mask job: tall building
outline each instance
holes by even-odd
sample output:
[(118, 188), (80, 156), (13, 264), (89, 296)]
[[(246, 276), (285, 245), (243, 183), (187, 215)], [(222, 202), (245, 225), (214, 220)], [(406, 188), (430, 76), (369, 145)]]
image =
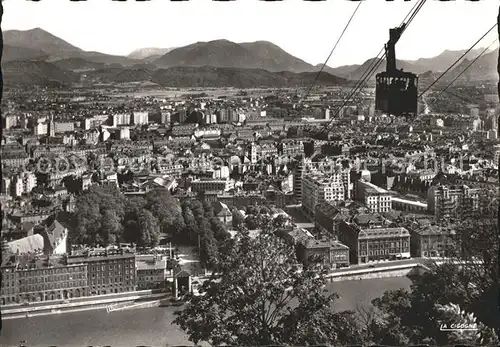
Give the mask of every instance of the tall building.
[(314, 216), (316, 211), (316, 206), (324, 202), (333, 201), (343, 201), (345, 196), (344, 187), (341, 177), (334, 175), (327, 175), (319, 173), (309, 173), (302, 178), (302, 207), (307, 214)]
[(304, 165), (302, 163), (298, 165), (293, 174), (293, 188), (295, 199), (297, 203), (301, 203), (302, 201), (302, 182)]
[(149, 120), (149, 117), (148, 112), (133, 112), (133, 124), (136, 125), (143, 125), (148, 124)]
[(127, 113), (125, 114), (115, 114), (111, 116), (112, 118), (112, 126), (115, 127), (119, 126), (120, 125), (131, 125), (131, 115)]
[(226, 108), (222, 108), (218, 110), (217, 115), (218, 116), (217, 123), (228, 123), (229, 121), (229, 116), (228, 111)]
[(16, 197), (20, 196), (24, 194), (29, 194), (35, 188), (37, 183), (36, 176), (31, 172), (27, 171), (23, 171), (14, 176), (10, 185), (11, 191), (12, 196)]
[(72, 122), (55, 122), (54, 125), (54, 129), (55, 133), (61, 133), (70, 132), (74, 131), (74, 123)]
[(33, 131), (34, 135), (40, 136), (41, 135), (46, 135), (48, 132), (48, 128), (49, 128), (48, 124), (44, 122), (39, 122), (41, 123), (36, 123), (33, 128)]
[(178, 113), (178, 122), (181, 124), (185, 123), (187, 119), (188, 115), (187, 114), (187, 110), (184, 108), (182, 108)]
[(479, 213), (481, 206), (481, 188), (471, 188), (466, 185), (453, 186), (449, 185), (440, 185), (431, 186), (428, 191), (428, 206), (429, 212), (434, 213), (437, 220), (441, 220), (449, 218), (464, 218)]
[(3, 125), (6, 130), (16, 126), (17, 124), (18, 126), (18, 117), (13, 115), (7, 115), (2, 119)]
[(377, 186), (373, 184), (360, 179), (356, 185), (356, 200), (364, 202), (366, 206), (370, 209), (370, 211), (375, 213), (382, 212), (388, 212), (392, 210), (392, 195), (388, 191)]
[(161, 124), (170, 124), (171, 122), (171, 113), (167, 111), (162, 111), (161, 114)]
[(55, 123), (53, 117), (53, 115), (51, 115), (48, 127), (49, 135), (51, 137), (55, 137), (55, 132), (56, 134), (55, 127)]

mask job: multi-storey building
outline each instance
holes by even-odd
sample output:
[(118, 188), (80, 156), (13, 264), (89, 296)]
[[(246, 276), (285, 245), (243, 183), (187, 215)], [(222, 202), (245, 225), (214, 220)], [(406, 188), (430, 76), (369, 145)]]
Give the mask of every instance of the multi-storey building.
[(360, 201), (364, 202), (371, 212), (388, 212), (392, 210), (392, 195), (388, 191), (377, 186), (369, 182), (367, 182), (361, 179), (357, 181), (356, 188), (356, 199)]
[(449, 218), (464, 218), (472, 216), (480, 211), (481, 205), (480, 200), (481, 188), (471, 188), (466, 185), (455, 186), (449, 185), (440, 185), (431, 186), (428, 191), (428, 206), (429, 212), (433, 213), (438, 221)]
[(234, 180), (230, 179), (197, 179), (190, 182), (190, 186), (192, 191), (198, 193), (209, 191), (228, 191), (234, 188)]
[(36, 186), (37, 182), (35, 174), (31, 172), (24, 171), (17, 174), (19, 175), (14, 176), (12, 182), (11, 187), (12, 191), (11, 192), (13, 196), (20, 196), (24, 194), (29, 194)]
[(83, 252), (73, 252), (67, 257), (68, 264), (86, 264), (88, 268), (87, 273), (87, 277), (90, 295), (96, 295), (125, 292), (135, 290), (136, 282), (135, 253), (127, 249), (119, 248), (121, 249), (100, 249), (86, 250)]
[(170, 124), (171, 122), (171, 113), (167, 111), (163, 111), (161, 112), (160, 123), (163, 124)]
[(3, 125), (6, 130), (16, 126), (17, 124), (18, 126), (19, 121), (18, 117), (13, 115), (7, 115), (9, 116), (5, 116), (2, 120)]
[(217, 111), (217, 123), (227, 123), (230, 121), (229, 116), (228, 110), (226, 108), (222, 108)]
[(315, 214), (315, 226), (321, 231), (329, 235), (337, 235), (340, 223), (348, 218), (348, 214), (341, 208), (335, 205), (330, 202), (326, 202), (317, 204)]
[(75, 127), (73, 122), (55, 122), (54, 125), (54, 129), (55, 133), (61, 133), (70, 132), (74, 131)]
[(97, 128), (98, 127), (109, 119), (109, 115), (96, 115), (96, 116), (85, 118), (83, 122), (82, 123), (84, 130), (88, 130)]
[(455, 237), (456, 233), (453, 228), (443, 227), (435, 225), (428, 225), (411, 231), (411, 251), (414, 256), (419, 257), (449, 257), (455, 254), (456, 248), (456, 241)]
[(19, 152), (15, 153), (2, 153), (2, 166), (17, 168), (21, 168), (27, 163), (28, 159), (29, 159), (27, 154), (23, 152)]
[(167, 276), (167, 259), (156, 255), (153, 256), (149, 255), (138, 255), (136, 259), (137, 283), (137, 290), (156, 289), (160, 289), (165, 287), (165, 283)]
[(141, 125), (148, 124), (149, 120), (148, 112), (133, 112), (133, 124), (136, 125)]
[(2, 265), (1, 301), (3, 305), (18, 303), (66, 299), (74, 297), (88, 296), (89, 292), (87, 280), (87, 265), (82, 262), (75, 262), (68, 265), (66, 256), (49, 256), (28, 254), (30, 255), (10, 255), (4, 258)]
[(307, 239), (297, 245), (297, 255), (299, 260), (305, 265), (316, 263), (320, 263), (330, 268), (347, 267), (349, 266), (349, 248), (345, 245), (338, 241), (324, 240)]
[(338, 239), (343, 243), (349, 247), (350, 251), (351, 263), (366, 263), (370, 261), (387, 260), (410, 258), (410, 232), (405, 228), (400, 227), (396, 228), (361, 228), (354, 223), (342, 222), (339, 227)]
[(120, 125), (130, 125), (131, 123), (131, 114), (127, 114), (115, 114), (111, 116), (112, 120), (112, 126), (115, 127), (119, 126)]
[(304, 176), (302, 180), (302, 207), (307, 214), (314, 216), (316, 207), (318, 204), (329, 201), (343, 201), (345, 195), (344, 186), (338, 176), (332, 176), (319, 173), (310, 173)]
[(36, 124), (35, 124), (33, 128), (33, 134), (38, 136), (42, 135), (46, 135), (48, 132), (48, 124), (44, 122), (40, 122)]
[(278, 150), (278, 154), (286, 156), (304, 155), (304, 146), (303, 141), (299, 140), (283, 140), (282, 142), (278, 144), (277, 148)]

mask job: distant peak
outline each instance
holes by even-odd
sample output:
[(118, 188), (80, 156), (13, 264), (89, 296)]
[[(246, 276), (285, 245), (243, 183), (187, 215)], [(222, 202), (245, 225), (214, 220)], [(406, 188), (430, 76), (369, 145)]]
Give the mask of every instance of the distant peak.
[(31, 32), (40, 32), (47, 33), (47, 31), (39, 27), (35, 27), (37, 28), (34, 28), (26, 31)]
[(214, 40), (208, 41), (208, 43), (230, 43), (232, 44), (235, 43), (226, 39), (218, 39)]

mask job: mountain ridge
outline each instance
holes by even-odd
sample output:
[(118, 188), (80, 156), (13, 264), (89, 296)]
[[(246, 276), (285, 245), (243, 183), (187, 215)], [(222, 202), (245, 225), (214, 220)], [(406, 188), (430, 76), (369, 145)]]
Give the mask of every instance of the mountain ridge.
[[(116, 72), (120, 69), (123, 77), (116, 77), (117, 80), (123, 80), (163, 75), (155, 72), (159, 69), (165, 70), (168, 76), (181, 70), (167, 70), (173, 68), (199, 68), (205, 75), (204, 80), (211, 80), (209, 71), (224, 78), (228, 84), (231, 79), (224, 74), (231, 71), (247, 78), (254, 78), (256, 82), (263, 78), (262, 72), (248, 72), (252, 70), (265, 70), (283, 77), (287, 71), (295, 74), (308, 73), (317, 73), (323, 64), (313, 65), (292, 55), (273, 43), (265, 40), (237, 43), (224, 39), (200, 42), (177, 48), (143, 48), (135, 50), (127, 56), (111, 55), (98, 52), (85, 51), (58, 37), (40, 28), (27, 30), (4, 30), (4, 56), (3, 63), (29, 61), (44, 61), (56, 65), (25, 65), (39, 73), (48, 73), (52, 71), (58, 76), (64, 75), (64, 71), (99, 70), (108, 68)], [(418, 74), (430, 72), (435, 73), (445, 69), (466, 51), (464, 50), (445, 50), (436, 57), (413, 60), (397, 60), (398, 68)], [(467, 72), (463, 78), (471, 81), (496, 78), (496, 56), (498, 48), (483, 55)], [(336, 67), (325, 66), (323, 71), (339, 79), (357, 80), (361, 78), (374, 58), (361, 63)], [(476, 49), (467, 54), (457, 66), (445, 76), (445, 80), (457, 76), (482, 49)], [(41, 81), (51, 80), (51, 76), (39, 76), (34, 79)], [(275, 76), (269, 79), (275, 79), (280, 83), (290, 83), (295, 77), (284, 82)], [(374, 74), (385, 70), (385, 62), (383, 62)], [(225, 68), (234, 70), (207, 70), (207, 66), (220, 69)], [(66, 83), (69, 78), (62, 78)]]

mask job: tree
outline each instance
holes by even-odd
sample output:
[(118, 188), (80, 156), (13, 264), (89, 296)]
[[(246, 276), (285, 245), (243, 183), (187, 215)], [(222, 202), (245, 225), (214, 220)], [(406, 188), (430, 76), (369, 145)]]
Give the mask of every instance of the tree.
[(184, 228), (184, 221), (182, 213), (182, 208), (179, 200), (173, 197), (167, 189), (156, 189), (146, 194), (147, 207), (153, 214), (159, 220), (162, 232), (170, 234), (172, 236), (181, 232)]
[(480, 346), (481, 345), (498, 346), (499, 341), (493, 329), (487, 327), (476, 319), (473, 313), (467, 313), (461, 309), (459, 305), (454, 304), (442, 305), (436, 304), (436, 309), (439, 321), (443, 322), (445, 328), (452, 327), (453, 325), (464, 328), (464, 330), (456, 329), (449, 331), (440, 331), (441, 336), (440, 336), (439, 340), (446, 341), (447, 344), (453, 344), (455, 345), (464, 344)]
[(232, 211), (232, 222), (233, 226), (237, 228), (242, 225), (243, 222), (244, 224), (244, 219), (245, 221), (243, 214), (235, 208)]
[[(442, 345), (458, 342), (452, 335), (440, 331), (441, 322), (452, 313), (447, 307), (462, 307), (464, 311), (475, 316), (484, 331), (481, 338), (485, 344), (497, 344), (497, 337), (491, 335), (491, 329), (499, 327), (498, 302), (498, 227), (496, 220), (477, 218), (462, 221), (456, 231), (457, 258), (440, 265), (431, 265), (429, 271), (421, 276), (415, 277), (410, 291), (386, 292), (381, 298), (375, 299), (373, 303), (380, 313), (380, 317), (369, 327), (375, 343), (386, 344), (426, 343)], [(474, 344), (476, 337), (466, 343)], [(468, 337), (464, 335), (460, 341)]]
[(120, 236), (121, 228), (111, 227), (112, 222), (103, 228), (104, 215), (113, 216), (112, 220), (121, 225), (125, 214), (125, 200), (118, 190), (105, 187), (92, 187), (76, 198), (76, 208), (75, 219), (76, 227), (70, 230), (69, 240), (73, 243), (91, 245), (106, 245), (113, 240), (114, 237), (107, 234), (109, 232), (118, 233), (115, 235)]
[[(196, 343), (204, 341), (214, 345), (228, 344), (233, 345), (321, 344), (332, 343), (353, 343), (357, 341), (355, 322), (351, 313), (334, 313), (331, 307), (337, 295), (326, 294), (323, 290), (326, 280), (322, 271), (297, 271), (293, 247), (286, 243), (276, 235), (272, 222), (268, 219), (260, 222), (262, 231), (258, 237), (253, 239), (243, 230), (233, 246), (222, 255), (215, 268), (215, 272), (219, 274), (218, 278), (213, 277), (205, 282), (200, 289), (201, 296), (190, 296), (190, 301), (185, 309), (177, 313), (177, 317), (174, 322), (187, 332), (190, 340)], [(340, 321), (342, 325), (332, 324)]]
[(137, 222), (138, 230), (137, 245), (145, 247), (154, 247), (158, 245), (159, 241), (159, 224), (157, 219), (153, 215), (150, 211), (146, 210), (141, 210), (138, 215)]
[(110, 244), (114, 244), (121, 239), (122, 235), (122, 227), (121, 222), (119, 218), (114, 211), (108, 210), (103, 214), (101, 219), (99, 237), (100, 235), (100, 244), (101, 244), (106, 246)]

